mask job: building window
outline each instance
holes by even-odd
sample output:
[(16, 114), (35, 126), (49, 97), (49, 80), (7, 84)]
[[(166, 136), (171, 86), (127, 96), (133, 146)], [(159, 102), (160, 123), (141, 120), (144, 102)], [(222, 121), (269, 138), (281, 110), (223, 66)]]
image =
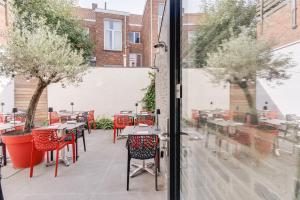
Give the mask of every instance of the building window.
[(142, 55), (140, 54), (130, 54), (129, 57), (129, 66), (132, 67), (141, 67), (142, 65)]
[(140, 32), (129, 32), (129, 39), (130, 43), (140, 43)]
[(105, 19), (104, 22), (104, 49), (107, 50), (122, 51), (122, 22), (117, 20)]
[(160, 29), (162, 21), (164, 10), (164, 8), (165, 4), (161, 3), (160, 3), (158, 7), (158, 35), (160, 33)]

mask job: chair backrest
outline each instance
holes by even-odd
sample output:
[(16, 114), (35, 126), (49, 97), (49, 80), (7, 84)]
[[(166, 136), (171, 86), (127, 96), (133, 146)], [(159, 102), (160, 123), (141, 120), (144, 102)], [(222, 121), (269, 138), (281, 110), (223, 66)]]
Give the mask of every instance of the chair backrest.
[(5, 123), (6, 122), (5, 117), (1, 112), (0, 114), (0, 123)]
[(60, 118), (57, 112), (50, 112), (49, 115), (49, 124), (60, 123)]
[(156, 135), (129, 135), (128, 138), (127, 146), (128, 148), (128, 155), (130, 158), (144, 160), (148, 159), (155, 158), (157, 152), (158, 146), (158, 136)]
[(198, 120), (199, 118), (199, 110), (193, 109), (192, 110), (192, 119), (194, 120)]
[(117, 128), (125, 128), (125, 127), (130, 125), (131, 123), (131, 121), (128, 115), (115, 115), (114, 118), (114, 126)]
[(93, 120), (91, 121), (95, 120), (94, 115), (94, 110), (92, 110), (88, 112), (88, 120), (90, 121)]
[(53, 129), (49, 129), (41, 130), (33, 129), (32, 132), (33, 140), (35, 148), (40, 151), (48, 151), (55, 150), (59, 144), (59, 139), (57, 134), (57, 130)]
[(155, 116), (149, 115), (137, 115), (136, 120), (136, 124), (146, 124), (150, 126), (154, 125), (155, 118), (153, 117)]
[(15, 116), (15, 121), (25, 122), (26, 120), (26, 116), (18, 115)]

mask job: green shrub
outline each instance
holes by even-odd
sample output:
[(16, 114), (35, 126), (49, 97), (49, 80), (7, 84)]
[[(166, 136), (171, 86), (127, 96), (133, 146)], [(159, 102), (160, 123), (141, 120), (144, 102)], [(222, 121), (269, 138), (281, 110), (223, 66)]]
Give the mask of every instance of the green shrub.
[(110, 130), (114, 128), (114, 123), (112, 119), (106, 118), (105, 117), (103, 118), (97, 119), (96, 122), (96, 128), (99, 129)]

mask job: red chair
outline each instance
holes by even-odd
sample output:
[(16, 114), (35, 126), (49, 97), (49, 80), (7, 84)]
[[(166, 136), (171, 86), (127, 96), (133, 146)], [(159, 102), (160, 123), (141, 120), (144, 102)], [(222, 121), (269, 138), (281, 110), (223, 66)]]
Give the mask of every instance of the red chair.
[(57, 123), (60, 123), (61, 121), (61, 120), (57, 112), (49, 112), (49, 125)]
[(145, 124), (149, 126), (153, 126), (154, 124), (155, 119), (154, 116), (150, 115), (137, 115), (136, 119), (136, 123), (135, 123), (136, 125), (141, 124)]
[(1, 113), (0, 114), (0, 123), (6, 123), (6, 119), (4, 115)]
[(94, 115), (94, 110), (90, 111), (89, 110), (87, 120), (88, 128), (88, 132), (91, 133), (91, 128), (93, 123), (93, 127), (95, 131), (96, 127), (96, 121)]
[(114, 118), (114, 131), (113, 142), (115, 143), (117, 137), (118, 131), (123, 129), (127, 126), (131, 125), (132, 124), (132, 120), (130, 119), (128, 115), (115, 115)]
[(48, 152), (51, 151), (56, 151), (56, 161), (55, 174), (55, 178), (57, 175), (58, 166), (59, 160), (59, 151), (65, 147), (66, 145), (71, 144), (72, 146), (73, 159), (73, 163), (75, 163), (76, 154), (75, 149), (75, 137), (73, 133), (64, 135), (65, 136), (59, 137), (57, 133), (57, 130), (52, 129), (49, 129), (41, 130), (36, 129), (32, 131), (33, 140), (32, 145), (31, 159), (30, 170), (30, 177), (34, 176), (33, 175), (34, 161), (34, 155), (36, 151), (42, 151), (46, 152), (47, 156), (47, 162), (49, 162)]

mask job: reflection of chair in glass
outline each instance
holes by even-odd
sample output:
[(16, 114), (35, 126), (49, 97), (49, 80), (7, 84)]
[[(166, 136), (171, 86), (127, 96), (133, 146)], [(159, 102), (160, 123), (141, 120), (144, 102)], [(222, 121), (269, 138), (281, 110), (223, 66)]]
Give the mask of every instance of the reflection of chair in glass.
[(199, 110), (193, 109), (192, 110), (192, 120), (194, 124), (198, 127), (199, 126), (198, 122), (199, 124)]
[(155, 189), (158, 190), (157, 180), (158, 172), (158, 157), (159, 155), (158, 150), (159, 144), (159, 140), (157, 135), (129, 135), (127, 144), (128, 150), (127, 174), (127, 190), (129, 190), (130, 164), (131, 159), (134, 159), (143, 160), (143, 164), (142, 167), (137, 169), (136, 171), (144, 170), (147, 171), (152, 174), (154, 172), (146, 166), (145, 161), (145, 160), (154, 159), (154, 165), (155, 185)]

